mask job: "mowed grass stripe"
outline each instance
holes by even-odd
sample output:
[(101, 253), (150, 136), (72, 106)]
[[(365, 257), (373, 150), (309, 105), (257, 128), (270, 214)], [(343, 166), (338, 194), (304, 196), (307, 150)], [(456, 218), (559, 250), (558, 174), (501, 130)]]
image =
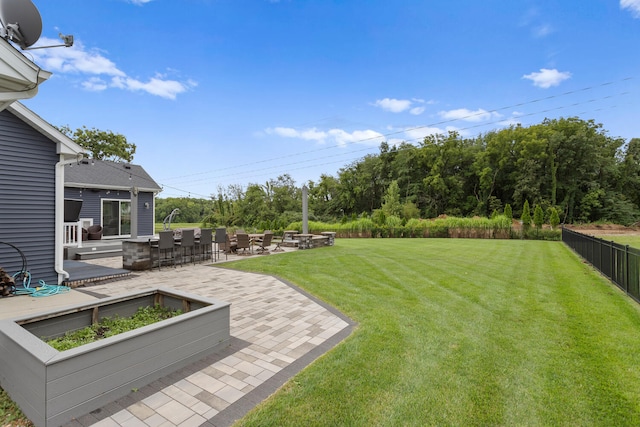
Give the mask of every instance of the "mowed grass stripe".
[(640, 351), (640, 317), (638, 306), (585, 264), (561, 243), (502, 240), (426, 239), (339, 239), (335, 247), (243, 260), (234, 267), (274, 274), (297, 284), (359, 322), (352, 336), (305, 370), (238, 424), (242, 425), (596, 425), (640, 425)]

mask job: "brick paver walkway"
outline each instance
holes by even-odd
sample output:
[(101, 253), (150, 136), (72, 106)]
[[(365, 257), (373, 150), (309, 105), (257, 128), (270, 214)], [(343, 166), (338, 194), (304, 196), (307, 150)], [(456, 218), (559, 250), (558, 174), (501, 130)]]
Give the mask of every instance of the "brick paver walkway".
[(130, 277), (77, 289), (99, 297), (110, 296), (136, 290), (160, 286), (172, 288), (225, 301), (231, 302), (231, 343), (229, 347), (207, 358), (157, 381), (119, 400), (68, 423), (65, 427), (94, 426), (106, 427), (119, 426), (167, 427), (172, 426), (228, 426), (272, 393), (293, 375), (346, 337), (351, 331), (352, 323), (339, 313), (290, 285), (270, 276), (239, 272), (205, 265), (187, 265), (182, 267), (133, 273)]

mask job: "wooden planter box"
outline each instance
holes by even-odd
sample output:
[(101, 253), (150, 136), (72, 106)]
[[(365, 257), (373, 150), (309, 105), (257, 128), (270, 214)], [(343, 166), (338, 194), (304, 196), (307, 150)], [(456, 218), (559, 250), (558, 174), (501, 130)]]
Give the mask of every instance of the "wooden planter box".
[[(0, 365), (0, 384), (37, 427), (57, 426), (105, 405), (153, 381), (204, 357), (227, 345), (230, 335), (230, 304), (165, 288), (158, 288), (99, 300), (55, 311), (0, 321), (0, 351), (3, 361)], [(62, 352), (55, 350), (43, 341), (88, 326), (104, 317), (131, 317), (139, 307), (156, 304), (183, 310), (183, 314), (147, 326)]]

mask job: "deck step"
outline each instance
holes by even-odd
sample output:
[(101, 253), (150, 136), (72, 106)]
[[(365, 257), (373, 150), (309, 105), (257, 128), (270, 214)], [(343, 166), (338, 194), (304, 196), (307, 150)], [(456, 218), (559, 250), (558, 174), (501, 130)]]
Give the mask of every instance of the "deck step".
[(120, 256), (122, 255), (122, 249), (105, 249), (103, 250), (95, 250), (83, 252), (78, 252), (74, 255), (76, 260), (84, 260), (102, 258)]

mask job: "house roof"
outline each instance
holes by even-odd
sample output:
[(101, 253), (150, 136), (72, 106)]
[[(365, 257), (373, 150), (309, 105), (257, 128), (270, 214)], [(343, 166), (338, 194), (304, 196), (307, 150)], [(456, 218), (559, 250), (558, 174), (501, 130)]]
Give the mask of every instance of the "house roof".
[(86, 151), (63, 133), (58, 130), (35, 113), (19, 102), (14, 102), (5, 109), (10, 112), (33, 128), (57, 144), (57, 154), (61, 154), (68, 158), (72, 158)]
[(148, 174), (141, 166), (128, 163), (88, 159), (84, 159), (79, 162), (65, 166), (65, 187), (85, 188), (89, 188), (111, 190), (123, 190), (127, 191), (136, 186), (139, 191), (152, 192), (160, 192), (162, 189)]
[(16, 100), (30, 98), (36, 95), (38, 91), (38, 85), (48, 79), (51, 75), (51, 73), (40, 68), (3, 38), (0, 38), (0, 111)]

